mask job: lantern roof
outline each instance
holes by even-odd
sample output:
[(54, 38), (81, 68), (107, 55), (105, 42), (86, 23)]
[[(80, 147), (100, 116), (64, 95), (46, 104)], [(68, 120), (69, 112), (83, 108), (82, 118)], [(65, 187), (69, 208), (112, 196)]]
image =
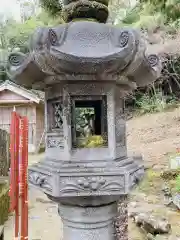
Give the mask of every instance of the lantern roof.
[(84, 82), (91, 81), (111, 81), (119, 85), (122, 90), (129, 91), (139, 86), (142, 86), (150, 83), (160, 76), (161, 68), (161, 63), (157, 55), (147, 55), (145, 46), (142, 40), (139, 32), (128, 28), (119, 28), (108, 25), (90, 21), (75, 21), (77, 22), (66, 23), (54, 28), (43, 27), (36, 30), (33, 35), (30, 42), (30, 50), (28, 54), (24, 54), (19, 52), (11, 53), (9, 57), (7, 70), (10, 78), (18, 84), (23, 85), (28, 88), (33, 88), (43, 90), (48, 86), (66, 81), (70, 83), (74, 81), (80, 81)]

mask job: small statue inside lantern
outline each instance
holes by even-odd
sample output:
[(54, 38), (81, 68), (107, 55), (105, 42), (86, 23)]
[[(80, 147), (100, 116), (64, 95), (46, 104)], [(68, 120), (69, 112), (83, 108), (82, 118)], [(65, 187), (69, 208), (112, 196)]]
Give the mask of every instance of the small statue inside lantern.
[(106, 96), (97, 96), (99, 97), (93, 96), (95, 97), (79, 97), (73, 98), (72, 111), (72, 136), (73, 142), (72, 146), (75, 148), (91, 148), (107, 146), (107, 125)]

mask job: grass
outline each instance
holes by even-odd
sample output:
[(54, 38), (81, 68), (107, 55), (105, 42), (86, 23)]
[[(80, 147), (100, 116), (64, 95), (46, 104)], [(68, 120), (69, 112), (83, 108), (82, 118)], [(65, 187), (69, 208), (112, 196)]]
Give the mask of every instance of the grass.
[(159, 92), (151, 96), (147, 94), (146, 94), (142, 96), (138, 99), (136, 101), (136, 111), (137, 115), (141, 115), (151, 113), (163, 112), (167, 110), (169, 110), (175, 108), (179, 106), (179, 103), (173, 98), (169, 98), (169, 99), (164, 96), (163, 95), (163, 94)]
[(137, 188), (139, 191), (149, 194), (147, 193), (151, 194), (155, 191), (159, 184), (161, 184), (162, 180), (161, 182), (160, 172), (159, 171), (155, 171), (151, 169), (149, 170), (147, 170), (147, 171), (144, 178), (140, 184)]

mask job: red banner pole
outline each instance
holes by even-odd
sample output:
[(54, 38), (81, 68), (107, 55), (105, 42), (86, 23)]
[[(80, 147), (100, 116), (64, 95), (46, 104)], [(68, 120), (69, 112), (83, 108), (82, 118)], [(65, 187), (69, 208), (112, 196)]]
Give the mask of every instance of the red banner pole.
[(23, 127), (24, 125), (23, 134), (23, 148), (24, 166), (24, 210), (25, 214), (24, 223), (24, 239), (28, 240), (28, 182), (27, 178), (28, 160), (28, 121), (27, 117), (23, 117)]
[(28, 239), (28, 196), (27, 176), (28, 160), (28, 122), (26, 117), (22, 117), (21, 120), (20, 136), (21, 142), (21, 158), (20, 156), (21, 162), (21, 239), (23, 240)]
[(20, 116), (15, 113), (15, 145), (15, 185), (16, 183), (15, 190), (15, 238), (18, 239), (19, 231), (19, 128)]
[[(10, 211), (15, 211), (15, 239), (19, 239), (19, 234), (22, 240), (28, 240), (28, 182), (27, 178), (28, 160), (28, 121), (27, 117), (21, 117), (14, 111), (11, 116), (10, 139), (11, 166), (10, 167), (10, 189), (9, 193), (10, 197)], [(20, 226), (19, 217), (19, 196), (21, 203), (21, 231), (19, 232), (19, 224)]]
[(16, 115), (15, 117), (15, 112), (12, 112), (11, 117), (10, 135), (10, 154), (11, 158), (10, 173), (10, 189), (9, 193), (10, 199), (10, 207), (9, 211), (12, 212), (15, 210), (15, 121)]
[(21, 117), (20, 122), (20, 143), (19, 147), (20, 153), (20, 193), (21, 209), (21, 227), (20, 236), (21, 240), (24, 240), (24, 230), (22, 226), (23, 226), (25, 218), (24, 220), (24, 164), (23, 147), (24, 143), (23, 138), (23, 134), (24, 128), (23, 124), (23, 120)]

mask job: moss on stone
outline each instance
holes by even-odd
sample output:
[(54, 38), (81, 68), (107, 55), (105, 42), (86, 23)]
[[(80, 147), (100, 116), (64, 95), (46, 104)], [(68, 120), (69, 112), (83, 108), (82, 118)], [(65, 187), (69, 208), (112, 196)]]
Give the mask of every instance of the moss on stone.
[(108, 15), (108, 7), (105, 5), (99, 2), (93, 1), (83, 0), (79, 0), (75, 2), (72, 2), (64, 7), (62, 12), (62, 16), (65, 22), (70, 22), (74, 19), (78, 19), (78, 18), (82, 19), (86, 19), (91, 18), (95, 19), (99, 22), (101, 23), (105, 23), (107, 21)]
[(6, 184), (0, 184), (0, 225), (3, 225), (8, 218), (9, 208), (9, 186)]

